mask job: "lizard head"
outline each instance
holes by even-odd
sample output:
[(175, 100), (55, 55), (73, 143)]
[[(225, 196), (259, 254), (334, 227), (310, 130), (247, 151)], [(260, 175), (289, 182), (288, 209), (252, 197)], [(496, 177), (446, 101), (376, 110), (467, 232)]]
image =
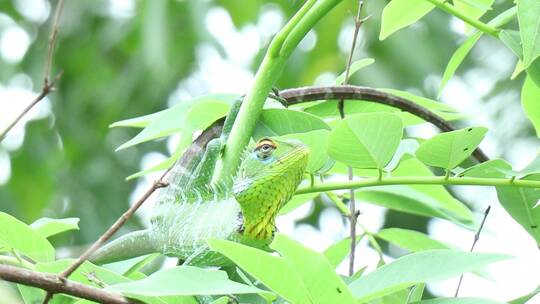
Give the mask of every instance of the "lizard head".
[(272, 237), (275, 227), (275, 218), (279, 210), (293, 195), (303, 176), (309, 156), (309, 149), (301, 142), (292, 140), (282, 141), (271, 138), (263, 138), (254, 145), (249, 146), (240, 167), (238, 177), (234, 180), (233, 193), (241, 208), (244, 221), (244, 235), (257, 239), (268, 239)]

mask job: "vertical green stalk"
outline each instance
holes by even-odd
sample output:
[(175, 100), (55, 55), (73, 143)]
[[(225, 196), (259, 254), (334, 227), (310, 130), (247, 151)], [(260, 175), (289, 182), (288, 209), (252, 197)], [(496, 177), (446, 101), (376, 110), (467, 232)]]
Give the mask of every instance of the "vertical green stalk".
[(227, 178), (234, 175), (240, 162), (240, 158), (243, 150), (248, 143), (262, 110), (265, 101), (273, 85), (281, 74), (287, 60), (298, 44), (313, 26), (336, 5), (342, 0), (308, 0), (292, 19), (288, 23), (273, 39), (265, 56), (256, 74), (254, 84), (251, 90), (245, 98), (226, 144), (223, 157), (216, 169), (213, 181), (216, 182)]

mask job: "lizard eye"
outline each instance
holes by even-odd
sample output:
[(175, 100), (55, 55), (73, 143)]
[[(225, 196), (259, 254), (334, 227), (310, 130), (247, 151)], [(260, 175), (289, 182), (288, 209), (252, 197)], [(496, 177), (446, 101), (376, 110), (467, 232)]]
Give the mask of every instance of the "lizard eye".
[(264, 139), (259, 142), (254, 151), (256, 154), (257, 158), (264, 160), (271, 156), (277, 147), (276, 146), (273, 142), (267, 139)]

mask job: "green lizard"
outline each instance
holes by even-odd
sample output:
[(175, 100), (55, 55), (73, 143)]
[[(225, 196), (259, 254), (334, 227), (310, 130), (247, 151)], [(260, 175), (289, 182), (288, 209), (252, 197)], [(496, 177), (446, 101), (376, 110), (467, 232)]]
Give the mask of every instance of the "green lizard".
[(212, 238), (228, 239), (266, 250), (272, 239), (275, 228), (275, 218), (280, 208), (291, 198), (302, 179), (309, 155), (309, 149), (299, 141), (283, 141), (273, 138), (264, 138), (247, 148), (237, 174), (232, 181), (224, 181), (216, 185), (210, 185), (214, 168), (221, 154), (222, 146), (231, 127), (239, 106), (238, 102), (232, 109), (225, 121), (221, 137), (209, 142), (202, 157), (197, 157), (187, 164), (177, 163), (172, 169), (168, 180), (169, 186), (160, 190), (154, 215), (151, 220), (151, 228), (130, 233), (111, 242), (95, 253), (91, 260), (96, 263), (108, 263), (154, 252), (160, 252), (166, 255), (180, 258), (186, 264), (206, 266), (225, 266), (231, 264), (226, 258), (209, 250), (205, 240)]

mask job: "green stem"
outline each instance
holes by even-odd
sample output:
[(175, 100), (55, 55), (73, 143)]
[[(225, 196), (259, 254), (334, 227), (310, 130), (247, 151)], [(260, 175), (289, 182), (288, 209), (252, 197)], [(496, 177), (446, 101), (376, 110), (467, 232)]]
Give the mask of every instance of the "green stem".
[(365, 187), (389, 185), (403, 185), (407, 184), (434, 185), (459, 185), (482, 186), (510, 186), (530, 188), (540, 188), (540, 181), (530, 180), (517, 180), (498, 178), (457, 177), (433, 176), (423, 176), (421, 177), (412, 176), (408, 177), (389, 177), (380, 179), (376, 178), (368, 178), (358, 181), (333, 182), (317, 185), (300, 187), (295, 194), (300, 194), (331, 191), (336, 190), (355, 189)]
[(337, 197), (337, 195), (332, 192), (325, 192), (325, 193), (329, 199), (333, 202), (343, 215), (349, 217), (351, 213), (347, 207), (339, 197)]
[(460, 19), (470, 25), (485, 33), (493, 36), (497, 36), (500, 30), (482, 22), (478, 20), (469, 17), (458, 10), (452, 5), (446, 1), (434, 0), (427, 0), (440, 9)]
[(273, 85), (277, 80), (284, 67), (287, 60), (302, 38), (312, 29), (316, 22), (329, 12), (329, 11), (342, 0), (308, 0), (304, 5), (278, 34), (273, 39), (263, 60), (256, 74), (253, 87), (245, 98), (233, 126), (232, 130), (225, 146), (224, 154), (222, 159), (218, 164), (214, 177), (214, 182), (225, 179), (234, 175), (240, 162), (240, 158), (243, 150), (248, 144), (263, 107), (265, 101)]
[(3, 255), (0, 255), (0, 264), (13, 266), (22, 267), (27, 269), (34, 270), (35, 268), (33, 264), (23, 259), (20, 259), (16, 257)]

